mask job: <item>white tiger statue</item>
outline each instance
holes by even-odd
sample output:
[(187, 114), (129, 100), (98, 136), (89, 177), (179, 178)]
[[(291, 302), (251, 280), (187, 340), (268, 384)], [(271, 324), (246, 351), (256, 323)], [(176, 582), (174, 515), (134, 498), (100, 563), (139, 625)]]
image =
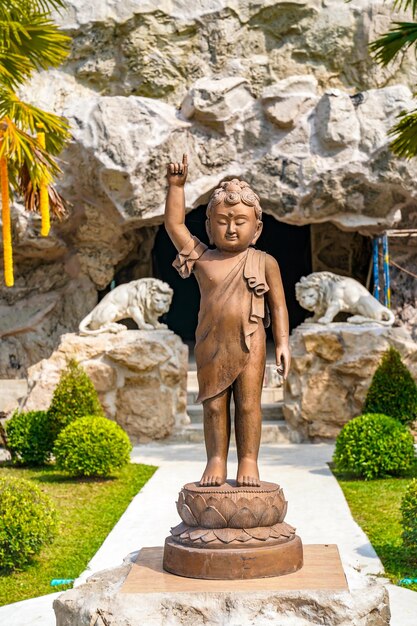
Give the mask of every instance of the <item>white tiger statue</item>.
[(346, 312), (354, 314), (346, 320), (350, 323), (357, 324), (374, 322), (391, 327), (395, 320), (394, 314), (377, 300), (365, 287), (353, 278), (341, 276), (327, 271), (317, 272), (301, 278), (295, 287), (296, 297), (302, 307), (314, 313), (313, 317), (306, 319), (305, 322), (316, 322), (322, 324), (330, 324), (339, 312)]
[(166, 325), (159, 322), (157, 318), (169, 310), (173, 295), (173, 291), (167, 283), (155, 278), (142, 278), (118, 286), (109, 292), (104, 297), (96, 306), (79, 324), (79, 333), (87, 335), (108, 332), (119, 332), (128, 328), (117, 321), (123, 319), (132, 318), (140, 330), (167, 329)]

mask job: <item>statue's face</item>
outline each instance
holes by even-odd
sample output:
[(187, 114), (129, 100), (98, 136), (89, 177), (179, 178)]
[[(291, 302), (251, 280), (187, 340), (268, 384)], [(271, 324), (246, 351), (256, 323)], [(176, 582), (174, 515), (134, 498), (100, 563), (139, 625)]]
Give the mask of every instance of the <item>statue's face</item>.
[(234, 205), (229, 205), (221, 203), (212, 208), (208, 222), (208, 231), (215, 246), (220, 250), (228, 252), (239, 252), (243, 251), (256, 242), (262, 230), (262, 222), (257, 219), (254, 208), (240, 202)]
[(302, 291), (300, 298), (300, 303), (302, 307), (308, 310), (312, 311), (314, 310), (318, 300), (318, 294), (315, 288), (310, 287)]

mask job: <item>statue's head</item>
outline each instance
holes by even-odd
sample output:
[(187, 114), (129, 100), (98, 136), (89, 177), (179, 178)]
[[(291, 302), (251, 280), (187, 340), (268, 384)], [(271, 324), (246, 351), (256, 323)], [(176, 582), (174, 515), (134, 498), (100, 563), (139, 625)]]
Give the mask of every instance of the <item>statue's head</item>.
[(259, 198), (253, 191), (246, 182), (236, 179), (222, 183), (212, 194), (207, 209), (206, 229), (210, 240), (217, 248), (237, 252), (245, 249), (256, 242), (262, 231), (262, 211)]

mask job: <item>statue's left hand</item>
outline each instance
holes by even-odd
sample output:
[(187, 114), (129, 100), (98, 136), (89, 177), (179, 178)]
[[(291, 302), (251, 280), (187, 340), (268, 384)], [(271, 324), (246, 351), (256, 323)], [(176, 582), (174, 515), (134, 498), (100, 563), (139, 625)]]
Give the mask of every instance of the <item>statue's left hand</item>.
[(289, 347), (288, 343), (276, 347), (276, 360), (278, 373), (283, 376), (284, 380), (288, 377), (289, 370), (290, 366), (291, 356)]

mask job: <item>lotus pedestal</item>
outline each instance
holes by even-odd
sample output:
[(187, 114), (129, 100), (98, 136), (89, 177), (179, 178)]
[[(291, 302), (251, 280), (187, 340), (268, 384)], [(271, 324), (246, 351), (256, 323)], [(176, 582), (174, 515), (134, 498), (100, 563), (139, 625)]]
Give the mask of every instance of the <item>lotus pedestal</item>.
[(303, 550), (301, 540), (295, 533), (295, 529), (284, 521), (287, 506), (282, 489), (277, 484), (264, 482), (258, 487), (238, 487), (234, 481), (228, 481), (220, 487), (201, 487), (196, 483), (190, 483), (184, 486), (179, 495), (177, 507), (182, 522), (171, 530), (171, 536), (165, 540), (163, 566), (166, 571), (185, 577), (208, 579), (243, 579), (273, 577), (295, 572), (303, 566)]

